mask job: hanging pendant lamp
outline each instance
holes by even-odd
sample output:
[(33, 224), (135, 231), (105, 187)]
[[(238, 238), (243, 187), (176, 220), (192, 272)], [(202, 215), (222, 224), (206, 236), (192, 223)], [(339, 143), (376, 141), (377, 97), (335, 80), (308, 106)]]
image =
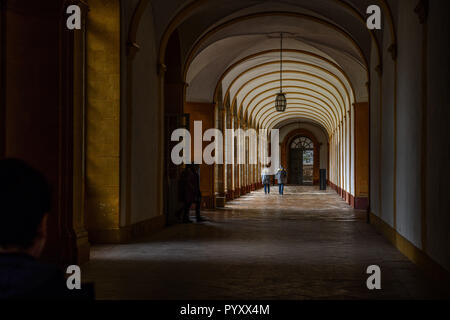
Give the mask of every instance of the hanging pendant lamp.
[(282, 46), (283, 36), (281, 32), (280, 37), (280, 92), (276, 95), (275, 104), (275, 109), (279, 112), (283, 112), (286, 110), (287, 100), (286, 102), (286, 97), (282, 90)]

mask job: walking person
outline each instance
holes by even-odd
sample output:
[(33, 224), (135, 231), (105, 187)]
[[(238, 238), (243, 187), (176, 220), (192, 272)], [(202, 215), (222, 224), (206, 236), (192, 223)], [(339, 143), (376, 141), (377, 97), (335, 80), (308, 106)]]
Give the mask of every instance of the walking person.
[(184, 204), (183, 208), (184, 212), (183, 219), (183, 223), (190, 223), (192, 222), (189, 217), (189, 212), (191, 207), (195, 202), (196, 222), (202, 222), (207, 220), (200, 215), (201, 199), (200, 183), (199, 170), (199, 165), (188, 164), (183, 172), (181, 176), (182, 200)]
[(265, 194), (270, 194), (270, 187), (271, 177), (269, 173), (269, 169), (266, 165), (262, 171), (261, 175), (262, 179), (262, 182), (264, 186), (264, 190)]
[(278, 181), (279, 190), (279, 194), (282, 195), (284, 194), (284, 186), (287, 182), (287, 171), (281, 166), (278, 170), (276, 176), (276, 177)]

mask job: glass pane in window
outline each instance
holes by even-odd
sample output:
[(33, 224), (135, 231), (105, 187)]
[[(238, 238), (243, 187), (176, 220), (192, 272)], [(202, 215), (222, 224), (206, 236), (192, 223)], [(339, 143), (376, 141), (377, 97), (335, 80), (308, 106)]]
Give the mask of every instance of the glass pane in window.
[(306, 150), (304, 151), (303, 152), (303, 165), (313, 165), (313, 150)]

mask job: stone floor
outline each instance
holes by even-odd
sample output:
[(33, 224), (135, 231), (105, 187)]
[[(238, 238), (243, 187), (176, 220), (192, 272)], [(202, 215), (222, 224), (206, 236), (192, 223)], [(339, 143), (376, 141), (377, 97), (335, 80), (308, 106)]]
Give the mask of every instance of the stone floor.
[[(274, 188), (269, 196), (259, 190), (228, 203), (226, 208), (203, 213), (210, 221), (200, 224), (181, 224), (167, 228), (148, 238), (132, 244), (96, 246), (92, 248), (92, 260), (83, 267), (83, 281), (95, 281), (97, 298), (102, 299), (411, 299), (444, 298), (442, 290), (433, 286), (417, 267), (392, 246), (365, 221), (365, 214), (351, 209), (334, 191), (320, 191), (313, 187), (301, 187), (287, 186), (284, 196), (279, 196)], [(373, 264), (381, 267), (381, 290), (369, 291), (366, 286), (366, 267)]]

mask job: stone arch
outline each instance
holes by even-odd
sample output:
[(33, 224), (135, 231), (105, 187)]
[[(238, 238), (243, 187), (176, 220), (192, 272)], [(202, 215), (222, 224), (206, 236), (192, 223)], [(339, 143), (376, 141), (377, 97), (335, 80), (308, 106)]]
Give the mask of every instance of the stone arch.
[(313, 184), (316, 185), (319, 181), (320, 156), (320, 144), (318, 140), (314, 134), (310, 131), (304, 128), (300, 128), (290, 131), (286, 136), (283, 141), (281, 145), (281, 162), (284, 168), (288, 168), (288, 175), (289, 173), (289, 166), (288, 162), (289, 154), (289, 146), (292, 140), (299, 136), (303, 136), (309, 138), (314, 144), (314, 154), (313, 177)]
[(136, 52), (139, 48), (139, 46), (137, 43), (137, 35), (140, 23), (143, 15), (150, 1), (151, 0), (140, 0), (135, 9), (133, 15), (129, 28), (128, 32), (127, 47), (127, 55), (128, 55), (133, 57)]

